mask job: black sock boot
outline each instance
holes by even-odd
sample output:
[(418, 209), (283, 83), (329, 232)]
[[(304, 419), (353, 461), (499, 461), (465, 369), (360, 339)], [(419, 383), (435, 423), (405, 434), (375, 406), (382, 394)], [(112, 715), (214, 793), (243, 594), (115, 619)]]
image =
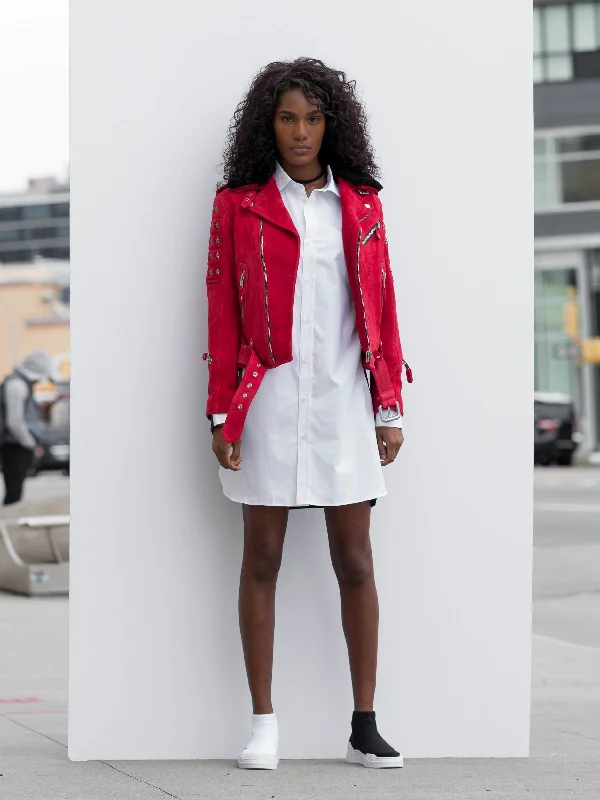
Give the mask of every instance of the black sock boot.
[(377, 729), (375, 715), (375, 711), (354, 711), (352, 717), (352, 731), (350, 739), (350, 744), (354, 750), (366, 755), (371, 755), (383, 759), (401, 759), (401, 755), (382, 738)]

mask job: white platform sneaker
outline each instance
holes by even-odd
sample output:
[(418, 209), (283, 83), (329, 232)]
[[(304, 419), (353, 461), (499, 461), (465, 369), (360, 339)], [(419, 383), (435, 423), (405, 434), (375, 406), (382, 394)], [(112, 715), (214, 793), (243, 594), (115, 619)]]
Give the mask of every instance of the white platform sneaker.
[(349, 763), (356, 763), (368, 768), (399, 768), (403, 767), (403, 757), (401, 753), (397, 756), (378, 756), (368, 753), (364, 753), (359, 750), (353, 748), (350, 742), (348, 742), (346, 760)]
[(380, 735), (377, 729), (376, 716), (374, 711), (360, 711), (354, 710), (351, 723), (352, 733), (348, 742), (346, 760), (349, 763), (359, 764), (368, 768), (398, 768), (403, 766), (403, 759), (402, 754), (389, 745)]
[(251, 730), (251, 737), (247, 746), (238, 757), (238, 767), (245, 769), (276, 769), (279, 761), (278, 750), (278, 727), (276, 713), (268, 714), (252, 715)]

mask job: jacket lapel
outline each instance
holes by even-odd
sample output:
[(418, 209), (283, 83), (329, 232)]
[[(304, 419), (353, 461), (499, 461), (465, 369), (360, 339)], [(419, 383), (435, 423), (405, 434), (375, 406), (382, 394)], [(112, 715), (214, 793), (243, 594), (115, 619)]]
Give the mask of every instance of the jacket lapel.
[(273, 175), (267, 183), (257, 189), (249, 193), (242, 202), (243, 207), (275, 225), (288, 231), (298, 238), (298, 233), (288, 212), (283, 201)]

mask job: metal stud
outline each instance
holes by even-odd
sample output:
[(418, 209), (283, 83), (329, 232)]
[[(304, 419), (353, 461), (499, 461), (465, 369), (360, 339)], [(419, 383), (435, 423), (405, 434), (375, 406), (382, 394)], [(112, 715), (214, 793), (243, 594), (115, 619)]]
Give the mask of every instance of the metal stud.
[(216, 245), (219, 245), (221, 240), (220, 239), (218, 236), (215, 241)]
[(215, 255), (215, 258), (218, 259), (220, 258), (220, 254), (218, 250)]
[(218, 209), (218, 207), (219, 206), (215, 205), (213, 207), (213, 213), (217, 213)]
[(209, 275), (212, 275), (213, 273), (212, 267), (210, 270), (209, 268)]
[(258, 372), (253, 372), (252, 375), (253, 373), (253, 377), (258, 377)]
[(242, 404), (238, 404), (238, 409), (242, 409), (243, 408)]
[(219, 275), (220, 273), (220, 271), (217, 267), (216, 271), (216, 275)]
[(248, 394), (247, 396), (247, 393), (243, 393), (242, 397), (245, 398), (247, 398)]
[(220, 228), (220, 223), (221, 222), (217, 221), (215, 223), (215, 228), (218, 229)]
[(253, 383), (252, 385), (252, 383), (248, 383), (247, 386), (247, 388), (252, 388)]
[(370, 204), (366, 203), (365, 204), (365, 208), (371, 208)]

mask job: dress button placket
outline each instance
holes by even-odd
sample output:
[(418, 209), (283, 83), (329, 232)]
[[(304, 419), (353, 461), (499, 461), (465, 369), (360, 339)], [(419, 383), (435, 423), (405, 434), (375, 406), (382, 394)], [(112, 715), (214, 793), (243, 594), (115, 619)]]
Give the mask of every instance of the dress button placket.
[(299, 394), (303, 399), (298, 408), (298, 436), (301, 443), (298, 453), (297, 488), (297, 503), (303, 505), (312, 502), (309, 494), (310, 480), (310, 398), (312, 390), (311, 382), (313, 347), (311, 326), (306, 322), (313, 317), (315, 285), (313, 245), (316, 234), (316, 218), (318, 213), (315, 208), (318, 198), (314, 192), (304, 204), (304, 215), (305, 231), (302, 263), (301, 300), (299, 351), (300, 356), (299, 369)]

